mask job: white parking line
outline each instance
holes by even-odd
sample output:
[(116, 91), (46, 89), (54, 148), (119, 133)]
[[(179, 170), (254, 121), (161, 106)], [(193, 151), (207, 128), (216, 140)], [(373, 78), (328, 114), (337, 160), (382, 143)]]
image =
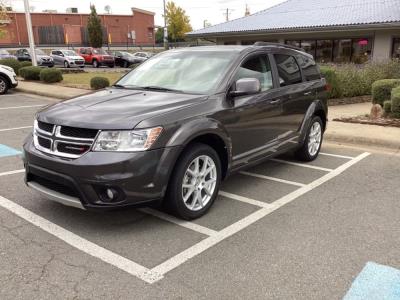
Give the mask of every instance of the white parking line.
[(243, 171), (239, 173), (241, 174), (254, 177), (257, 178), (273, 181), (282, 183), (296, 186), (301, 187), (305, 186), (305, 184), (292, 181), (290, 181), (274, 177), (266, 176), (261, 174), (253, 173)]
[(25, 172), (25, 169), (21, 169), (17, 170), (11, 171), (0, 173), (0, 177), (2, 176), (13, 175), (11, 174), (16, 174), (20, 173)]
[(97, 258), (118, 268), (149, 283), (152, 283), (161, 279), (163, 276), (152, 271), (147, 268), (113, 252), (108, 250), (77, 235), (47, 220), (36, 214), (13, 202), (5, 198), (0, 196), (0, 206), (6, 209), (32, 224), (38, 227), (61, 240), (87, 254)]
[(225, 197), (235, 200), (239, 201), (256, 206), (267, 208), (271, 206), (270, 204), (260, 201), (249, 198), (234, 194), (223, 191), (219, 191), (219, 195)]
[(339, 175), (343, 172), (369, 155), (369, 153), (364, 153), (360, 155), (320, 178), (309, 184), (279, 199), (266, 207), (263, 208), (242, 219), (220, 231), (215, 235), (208, 238), (200, 242), (178, 254), (157, 266), (150, 270), (153, 272), (164, 275), (187, 261), (229, 237), (235, 234), (288, 203), (289, 203), (326, 182)]
[(156, 210), (148, 208), (144, 208), (139, 210), (145, 213), (156, 217), (189, 229), (200, 233), (209, 236), (211, 236), (217, 233), (217, 231), (211, 229), (191, 222), (178, 219), (172, 216)]
[(40, 104), (38, 105), (33, 105), (21, 106), (5, 107), (0, 107), (0, 110), (17, 109), (28, 108), (42, 107), (46, 105), (47, 104)]
[(24, 129), (31, 128), (34, 126), (23, 126), (25, 127), (20, 127), (10, 128), (0, 129), (0, 132), (10, 131)]
[(293, 161), (289, 161), (278, 159), (270, 159), (270, 161), (273, 161), (286, 164), (303, 167), (313, 169), (319, 170), (327, 172), (329, 172), (333, 171), (333, 169), (325, 168), (308, 164), (292, 162)]
[(339, 155), (335, 154), (327, 153), (320, 152), (319, 154), (324, 156), (328, 156), (333, 157), (347, 159), (352, 159), (355, 158), (351, 156)]

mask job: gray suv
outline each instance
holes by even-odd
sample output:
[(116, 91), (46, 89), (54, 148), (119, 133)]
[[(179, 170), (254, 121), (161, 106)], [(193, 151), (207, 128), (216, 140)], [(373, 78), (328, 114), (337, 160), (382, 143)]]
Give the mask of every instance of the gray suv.
[(312, 161), (318, 156), (327, 122), (326, 83), (312, 57), (298, 49), (279, 44), (257, 43), (252, 46), (220, 46), (179, 49), (164, 52), (150, 59), (123, 77), (112, 87), (98, 92), (55, 104), (37, 113), (33, 132), (26, 139), (23, 146), (27, 185), (41, 193), (46, 197), (64, 204), (85, 209), (105, 209), (147, 205), (161, 202), (167, 210), (184, 219), (195, 219), (206, 213), (216, 199), (221, 181), (232, 173), (288, 151), (294, 151), (297, 158), (304, 161)]

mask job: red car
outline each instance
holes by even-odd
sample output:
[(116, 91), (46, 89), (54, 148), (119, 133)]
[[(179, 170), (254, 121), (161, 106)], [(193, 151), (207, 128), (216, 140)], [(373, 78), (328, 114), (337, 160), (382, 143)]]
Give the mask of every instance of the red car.
[(99, 48), (93, 48), (90, 47), (86, 48), (80, 48), (78, 51), (78, 55), (82, 56), (85, 60), (85, 63), (93, 65), (93, 67), (97, 68), (101, 66), (107, 66), (111, 68), (115, 67), (115, 62), (114, 57), (106, 53), (103, 49)]

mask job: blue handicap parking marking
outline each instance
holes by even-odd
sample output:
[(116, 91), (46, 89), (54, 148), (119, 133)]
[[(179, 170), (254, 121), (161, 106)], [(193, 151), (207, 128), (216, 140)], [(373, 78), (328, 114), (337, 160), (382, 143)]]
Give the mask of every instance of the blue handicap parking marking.
[(20, 153), (22, 152), (15, 149), (2, 144), (0, 144), (0, 157), (13, 156), (22, 154)]
[(372, 262), (368, 262), (361, 272), (354, 281), (350, 289), (342, 300), (400, 300), (400, 270), (387, 266), (382, 265)]

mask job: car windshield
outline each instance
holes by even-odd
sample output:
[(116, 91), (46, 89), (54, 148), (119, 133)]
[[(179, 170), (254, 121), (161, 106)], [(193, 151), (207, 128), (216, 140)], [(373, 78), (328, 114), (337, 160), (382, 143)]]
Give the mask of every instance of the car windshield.
[(117, 82), (117, 86), (122, 87), (144, 88), (164, 90), (177, 90), (185, 93), (208, 94), (213, 92), (225, 74), (229, 66), (238, 55), (236, 52), (220, 51), (195, 51), (164, 52), (148, 60), (129, 73)]
[(93, 49), (93, 53), (96, 54), (101, 54), (106, 55), (107, 53), (102, 49)]
[(35, 49), (36, 56), (37, 55), (45, 55), (47, 54), (40, 49)]
[(1, 49), (0, 50), (0, 54), (3, 55), (9, 55), (9, 52), (7, 50)]
[(120, 52), (122, 56), (130, 56), (128, 57), (134, 56), (130, 53), (128, 52)]
[(62, 52), (65, 56), (77, 56), (76, 52), (72, 50), (66, 50)]

